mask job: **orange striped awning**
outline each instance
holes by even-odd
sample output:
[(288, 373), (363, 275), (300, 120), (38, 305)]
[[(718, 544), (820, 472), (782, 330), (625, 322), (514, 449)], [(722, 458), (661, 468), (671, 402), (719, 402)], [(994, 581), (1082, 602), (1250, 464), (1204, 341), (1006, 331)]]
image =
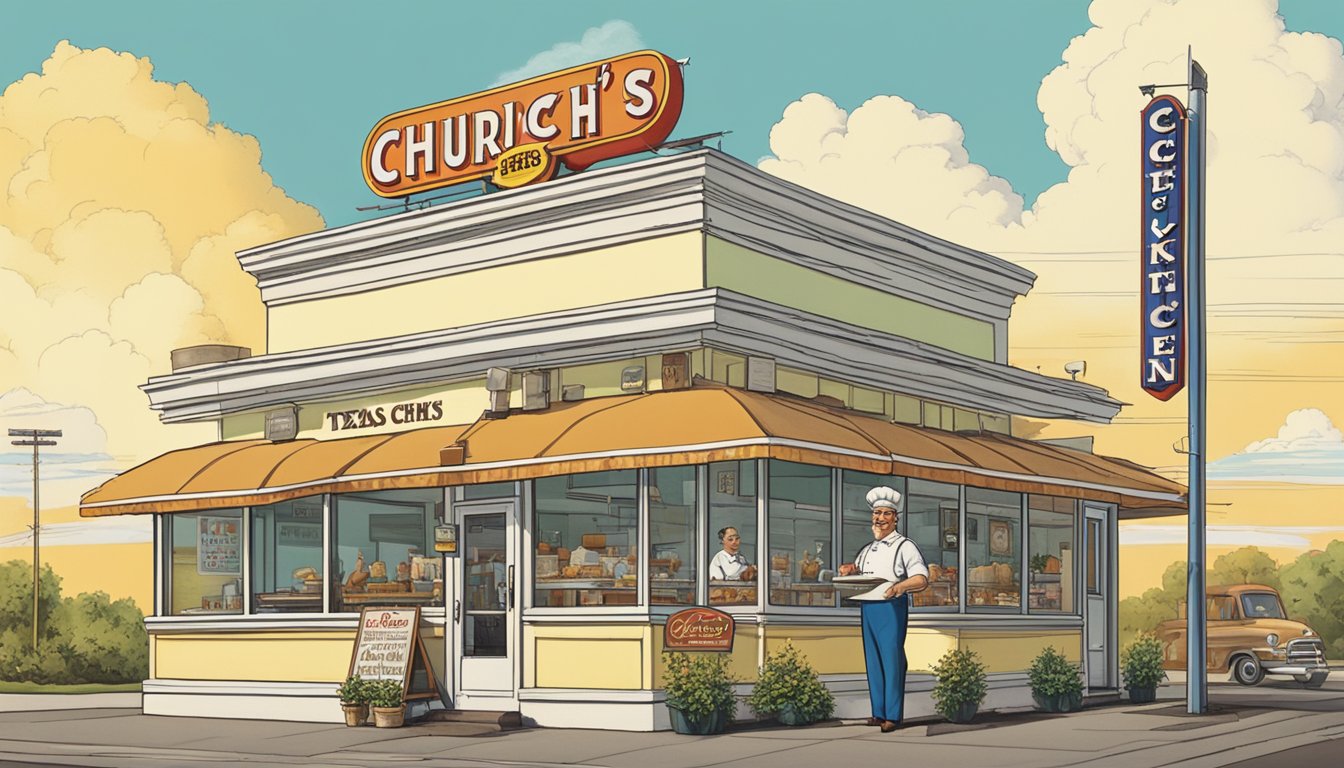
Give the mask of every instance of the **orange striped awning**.
[[(278, 443), (260, 440), (222, 442), (169, 452), (116, 476), (82, 497), (82, 516), (140, 513), (163, 513), (266, 504), (314, 494), (499, 482), (590, 471), (697, 464), (714, 461), (771, 458), (1014, 491), (1055, 495), (1118, 504), (1131, 515), (1184, 513), (1184, 487), (1127, 461), (1001, 435), (955, 433), (891, 423), (881, 418), (785, 395), (772, 395), (719, 386), (698, 386), (687, 389), (559, 403), (544, 411), (512, 413), (505, 418), (386, 434), (324, 440), (302, 439)], [(461, 463), (442, 464), (441, 449), (457, 444), (466, 447)]]

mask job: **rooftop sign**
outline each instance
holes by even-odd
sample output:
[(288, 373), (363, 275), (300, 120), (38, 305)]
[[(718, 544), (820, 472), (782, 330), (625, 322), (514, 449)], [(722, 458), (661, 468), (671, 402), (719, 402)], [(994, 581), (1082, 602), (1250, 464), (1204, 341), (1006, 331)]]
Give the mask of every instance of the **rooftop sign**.
[(640, 50), (479, 93), (391, 114), (377, 123), (364, 143), (362, 165), (365, 181), (381, 197), (399, 197), (453, 184), (490, 177), (500, 187), (513, 187), (550, 179), (558, 162), (578, 171), (597, 161), (648, 149), (664, 141), (676, 123), (682, 106), (682, 82), (679, 64), (661, 53)]
[(1182, 390), (1185, 383), (1185, 300), (1186, 284), (1183, 242), (1185, 235), (1184, 205), (1186, 157), (1186, 115), (1183, 105), (1173, 97), (1165, 95), (1154, 98), (1142, 112), (1141, 313), (1141, 387), (1158, 400), (1166, 401)]

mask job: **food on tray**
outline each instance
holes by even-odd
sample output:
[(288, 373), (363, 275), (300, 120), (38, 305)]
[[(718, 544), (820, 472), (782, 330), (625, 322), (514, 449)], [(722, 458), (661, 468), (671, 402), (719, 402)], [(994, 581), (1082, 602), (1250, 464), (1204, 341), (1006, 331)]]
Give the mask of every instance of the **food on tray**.
[(293, 579), (303, 581), (316, 580), (320, 580), (320, 575), (316, 568), (309, 566), (304, 566), (295, 569), (292, 573)]
[(387, 576), (387, 567), (385, 562), (381, 561), (374, 561), (369, 565), (370, 581), (385, 581)]
[(551, 545), (545, 541), (538, 543), (537, 548), (537, 552), (540, 554), (550, 554), (552, 550)]
[(561, 572), (564, 578), (576, 578), (579, 576), (580, 566), (576, 565), (568, 565), (563, 568)]
[(409, 564), (405, 562), (397, 563), (396, 575), (396, 581), (410, 581), (410, 568)]
[(581, 544), (585, 548), (594, 550), (606, 547), (606, 534), (595, 534), (589, 533), (582, 536)]

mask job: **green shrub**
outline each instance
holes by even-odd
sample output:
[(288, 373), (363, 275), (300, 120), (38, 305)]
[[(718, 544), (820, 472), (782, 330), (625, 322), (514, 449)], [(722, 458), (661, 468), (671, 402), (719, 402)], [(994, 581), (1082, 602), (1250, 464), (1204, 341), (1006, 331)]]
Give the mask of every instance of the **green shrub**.
[(1035, 696), (1050, 697), (1082, 693), (1082, 683), (1079, 670), (1065, 659), (1053, 646), (1048, 646), (1034, 659), (1029, 671), (1030, 688)]
[(701, 653), (691, 654), (675, 652), (664, 652), (666, 704), (670, 707), (682, 710), (689, 718), (699, 719), (718, 711), (732, 712), (735, 705), (733, 690), (734, 680), (728, 670), (728, 660), (725, 655), (714, 653)]
[(130, 599), (111, 601), (106, 593), (96, 592), (65, 599), (51, 617), (57, 644), (72, 682), (112, 683), (141, 681), (148, 677), (148, 641), (142, 614)]
[(1134, 689), (1155, 688), (1165, 675), (1162, 666), (1164, 656), (1162, 643), (1152, 634), (1140, 634), (1133, 643), (1126, 647), (1121, 656), (1122, 675), (1127, 688)]
[(48, 565), (42, 569), (39, 579), (38, 647), (35, 652), (32, 646), (32, 620), (33, 614), (31, 564), (16, 560), (0, 565), (0, 680), (55, 684), (140, 682), (148, 676), (148, 642), (141, 612), (130, 599), (111, 601), (105, 593), (81, 594), (72, 598), (61, 598), (59, 578)]
[(962, 705), (972, 703), (978, 705), (983, 701), (987, 691), (985, 665), (979, 662), (974, 651), (954, 649), (942, 656), (932, 670), (936, 677), (936, 682), (932, 692), (936, 710), (946, 718), (951, 719)]
[(761, 717), (777, 714), (786, 704), (792, 704), (802, 720), (807, 722), (828, 718), (834, 712), (834, 698), (801, 653), (786, 641), (785, 646), (776, 653), (767, 656), (761, 673), (748, 702), (754, 712)]
[(403, 703), (402, 694), (402, 682), (395, 680), (372, 680), (363, 681), (362, 685), (366, 701), (373, 707), (392, 708), (400, 707)]
[(365, 681), (358, 675), (352, 675), (342, 684), (338, 687), (337, 692), (341, 702), (351, 704), (367, 704), (368, 693), (367, 689), (369, 681)]

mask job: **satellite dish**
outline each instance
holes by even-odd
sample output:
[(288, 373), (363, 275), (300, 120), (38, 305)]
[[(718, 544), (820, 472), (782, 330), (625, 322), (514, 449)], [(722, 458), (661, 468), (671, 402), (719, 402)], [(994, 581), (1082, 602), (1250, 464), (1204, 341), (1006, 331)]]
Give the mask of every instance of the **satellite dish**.
[(1064, 369), (1066, 373), (1070, 374), (1073, 380), (1077, 380), (1078, 376), (1085, 374), (1086, 368), (1086, 361), (1074, 361), (1065, 364)]

